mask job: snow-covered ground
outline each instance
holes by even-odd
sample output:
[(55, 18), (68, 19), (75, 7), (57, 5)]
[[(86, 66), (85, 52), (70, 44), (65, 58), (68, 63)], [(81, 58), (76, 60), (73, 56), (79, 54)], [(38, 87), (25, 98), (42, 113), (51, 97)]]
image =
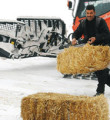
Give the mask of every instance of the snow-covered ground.
[[(57, 63), (56, 58), (40, 57), (36, 57), (32, 58), (28, 58), (19, 60), (20, 59), (16, 60), (6, 59), (0, 58), (0, 120), (22, 120), (21, 116), (20, 118), (20, 113), (21, 109), (20, 107), (22, 98), (28, 95), (40, 92), (48, 92), (65, 93), (73, 95), (83, 95), (92, 96), (94, 95), (96, 91), (97, 81), (93, 80), (75, 79), (74, 78), (68, 79), (63, 78), (62, 74), (57, 71), (56, 67)], [(105, 95), (108, 99), (108, 102), (110, 106), (110, 89), (107, 85), (106, 87)]]

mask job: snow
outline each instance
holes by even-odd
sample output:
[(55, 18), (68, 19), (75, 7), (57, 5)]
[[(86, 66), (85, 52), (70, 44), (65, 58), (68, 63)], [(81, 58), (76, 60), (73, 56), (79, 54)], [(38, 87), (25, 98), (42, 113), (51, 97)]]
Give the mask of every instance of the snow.
[[(22, 120), (21, 116), (20, 115), (21, 108), (20, 107), (22, 98), (31, 94), (37, 93), (40, 92), (47, 92), (62, 93), (66, 93), (72, 95), (83, 95), (92, 96), (95, 94), (97, 85), (97, 81), (95, 80), (73, 79), (75, 78), (63, 78), (63, 75), (57, 71), (56, 67), (57, 63), (57, 62), (56, 58), (42, 57), (32, 57), (34, 58), (16, 59), (14, 60), (10, 59), (6, 59), (0, 58), (0, 120)], [(110, 88), (107, 86), (106, 85), (105, 96), (106, 97), (107, 97), (109, 105), (110, 105), (110, 91), (109, 93)]]

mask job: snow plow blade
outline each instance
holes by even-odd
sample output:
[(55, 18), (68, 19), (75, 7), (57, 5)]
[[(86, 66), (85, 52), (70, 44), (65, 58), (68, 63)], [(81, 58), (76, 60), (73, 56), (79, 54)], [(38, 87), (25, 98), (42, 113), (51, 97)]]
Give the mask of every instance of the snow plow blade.
[(1, 48), (0, 49), (0, 56), (3, 57), (10, 58), (11, 54), (10, 56), (10, 53)]

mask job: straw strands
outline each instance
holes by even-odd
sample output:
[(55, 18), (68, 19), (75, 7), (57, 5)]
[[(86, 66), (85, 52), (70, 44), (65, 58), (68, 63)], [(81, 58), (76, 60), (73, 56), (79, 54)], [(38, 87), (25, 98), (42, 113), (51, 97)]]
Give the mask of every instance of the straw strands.
[(84, 74), (86, 73), (95, 71), (105, 69), (108, 65), (110, 61), (110, 50), (109, 46), (93, 46), (89, 44), (87, 44), (82, 47), (76, 47), (72, 46), (68, 48), (65, 48), (64, 51), (57, 56), (57, 70), (62, 73), (65, 74)]
[(24, 120), (108, 120), (108, 104), (106, 98), (102, 95), (94, 97), (82, 96), (75, 96), (66, 94), (50, 93), (40, 93), (36, 94), (30, 95), (22, 99), (21, 108), (21, 115), (23, 119)]

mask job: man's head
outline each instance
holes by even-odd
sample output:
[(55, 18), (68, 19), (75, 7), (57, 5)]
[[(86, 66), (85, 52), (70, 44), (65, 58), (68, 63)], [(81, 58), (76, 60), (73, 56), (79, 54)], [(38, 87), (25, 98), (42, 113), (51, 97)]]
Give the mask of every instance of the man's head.
[(92, 5), (88, 5), (86, 8), (86, 17), (88, 21), (89, 21), (93, 20), (96, 14), (95, 9), (96, 8)]

